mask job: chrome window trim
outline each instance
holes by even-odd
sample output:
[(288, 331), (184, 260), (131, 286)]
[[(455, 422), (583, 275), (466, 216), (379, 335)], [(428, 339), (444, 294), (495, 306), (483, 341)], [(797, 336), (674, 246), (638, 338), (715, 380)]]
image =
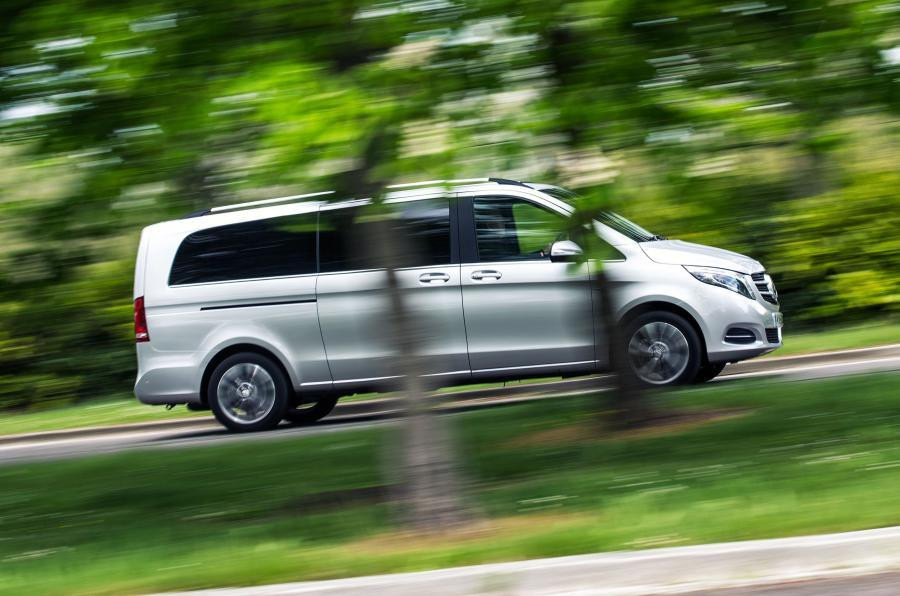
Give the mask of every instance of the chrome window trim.
[[(427, 270), (432, 270), (444, 268), (459, 268), (461, 263), (447, 263), (449, 264), (437, 265), (425, 265), (419, 266), (398, 268), (394, 270), (397, 272)], [(320, 276), (326, 276), (358, 273), (381, 272), (386, 271), (386, 268), (372, 268), (370, 269), (332, 271), (319, 273)]]
[[(536, 264), (555, 263), (548, 258), (546, 259), (511, 260), (501, 261), (481, 261), (463, 264), (463, 266), (475, 266), (479, 267), (491, 265), (498, 266), (507, 266), (511, 264)], [(568, 265), (572, 263), (564, 263)]]
[(284, 279), (289, 279), (309, 277), (319, 275), (316, 273), (308, 273), (306, 274), (300, 274), (281, 276), (277, 276), (250, 278), (243, 278), (230, 280), (226, 280), (206, 282), (201, 282), (186, 284), (170, 284), (166, 287), (173, 288), (185, 288), (206, 286), (236, 283), (252, 282), (257, 281), (266, 281)]

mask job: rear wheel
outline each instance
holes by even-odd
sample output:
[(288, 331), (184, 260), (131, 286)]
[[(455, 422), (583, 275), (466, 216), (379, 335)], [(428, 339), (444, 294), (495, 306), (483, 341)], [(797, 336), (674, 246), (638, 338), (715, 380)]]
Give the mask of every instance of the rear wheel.
[(278, 365), (269, 358), (260, 354), (246, 352), (230, 356), (221, 362), (212, 373), (207, 389), (208, 402), (217, 420), (227, 428), (240, 432), (248, 432), (271, 429), (278, 425), (283, 417), (289, 401), (289, 386), (286, 376)]
[(303, 404), (294, 408), (290, 408), (285, 412), (284, 419), (295, 424), (313, 424), (331, 413), (338, 401), (338, 397), (323, 397), (318, 401), (307, 404)]
[(701, 365), (701, 341), (693, 326), (681, 316), (666, 311), (657, 311), (644, 314), (631, 321), (625, 328), (624, 341), (625, 358), (628, 365), (628, 372), (643, 384), (657, 386), (682, 384), (691, 382), (697, 375)]
[(718, 375), (725, 368), (726, 363), (722, 362), (720, 363), (706, 363), (701, 366), (693, 382), (698, 384), (710, 381)]

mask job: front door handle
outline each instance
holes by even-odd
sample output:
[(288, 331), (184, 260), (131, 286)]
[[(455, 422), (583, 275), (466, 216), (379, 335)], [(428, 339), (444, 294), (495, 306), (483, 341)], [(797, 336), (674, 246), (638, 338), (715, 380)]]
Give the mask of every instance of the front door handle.
[(471, 276), (472, 280), (494, 279), (499, 280), (502, 276), (501, 272), (494, 270), (480, 270), (472, 272)]
[(425, 284), (432, 284), (445, 283), (450, 280), (450, 276), (448, 274), (440, 272), (430, 272), (428, 273), (424, 273), (419, 276), (419, 282)]

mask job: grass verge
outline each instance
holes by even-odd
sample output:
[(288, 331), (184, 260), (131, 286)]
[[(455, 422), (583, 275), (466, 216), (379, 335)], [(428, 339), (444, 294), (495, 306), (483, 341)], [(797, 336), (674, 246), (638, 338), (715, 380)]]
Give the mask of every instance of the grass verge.
[(0, 418), (0, 435), (7, 435), (36, 432), (62, 430), (92, 426), (105, 426), (144, 422), (153, 422), (194, 417), (210, 417), (210, 412), (192, 412), (183, 407), (167, 410), (163, 406), (155, 407), (141, 404), (132, 396), (124, 396), (118, 399), (113, 398), (41, 410), (35, 410), (18, 413), (4, 413)]
[(900, 336), (900, 322), (887, 320), (862, 325), (839, 327), (824, 331), (791, 333), (789, 321), (784, 333), (784, 346), (765, 357), (774, 357), (805, 354), (818, 352), (850, 349), (898, 343)]
[(81, 459), (0, 467), (0, 593), (132, 593), (337, 577), (590, 552), (793, 535), (877, 527), (900, 523), (900, 442), (900, 373), (884, 373), (815, 381), (736, 381), (666, 394), (666, 411), (722, 413), (617, 436), (583, 431), (592, 422), (591, 398), (547, 401), (472, 412), (454, 418), (471, 488), (470, 499), (484, 520), (463, 531), (422, 538), (403, 536), (390, 524), (389, 505), (383, 502), (379, 457), (390, 429), (371, 429), (201, 447), (125, 453)]

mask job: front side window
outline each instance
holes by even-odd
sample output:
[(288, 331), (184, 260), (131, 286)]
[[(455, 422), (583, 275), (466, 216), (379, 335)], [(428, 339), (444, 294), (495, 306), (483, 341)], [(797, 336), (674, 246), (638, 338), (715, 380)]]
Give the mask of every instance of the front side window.
[(474, 210), (478, 256), (479, 261), (484, 262), (522, 260), (541, 260), (550, 258), (550, 246), (556, 241), (566, 237), (566, 221), (565, 217), (524, 200), (510, 197), (479, 197), (474, 200)]
[(253, 221), (221, 226), (195, 232), (186, 237), (177, 250), (169, 278), (169, 285), (217, 282), (316, 273), (316, 235), (317, 213), (309, 213)]
[[(441, 198), (412, 201), (391, 204), (391, 229), (395, 236), (400, 253), (398, 267), (408, 267), (445, 265), (451, 262), (450, 212), (448, 199)], [(381, 268), (383, 264), (377, 261), (378, 247), (372, 246), (376, 239), (370, 208), (364, 207), (324, 210), (320, 213), (320, 272), (364, 270)]]

